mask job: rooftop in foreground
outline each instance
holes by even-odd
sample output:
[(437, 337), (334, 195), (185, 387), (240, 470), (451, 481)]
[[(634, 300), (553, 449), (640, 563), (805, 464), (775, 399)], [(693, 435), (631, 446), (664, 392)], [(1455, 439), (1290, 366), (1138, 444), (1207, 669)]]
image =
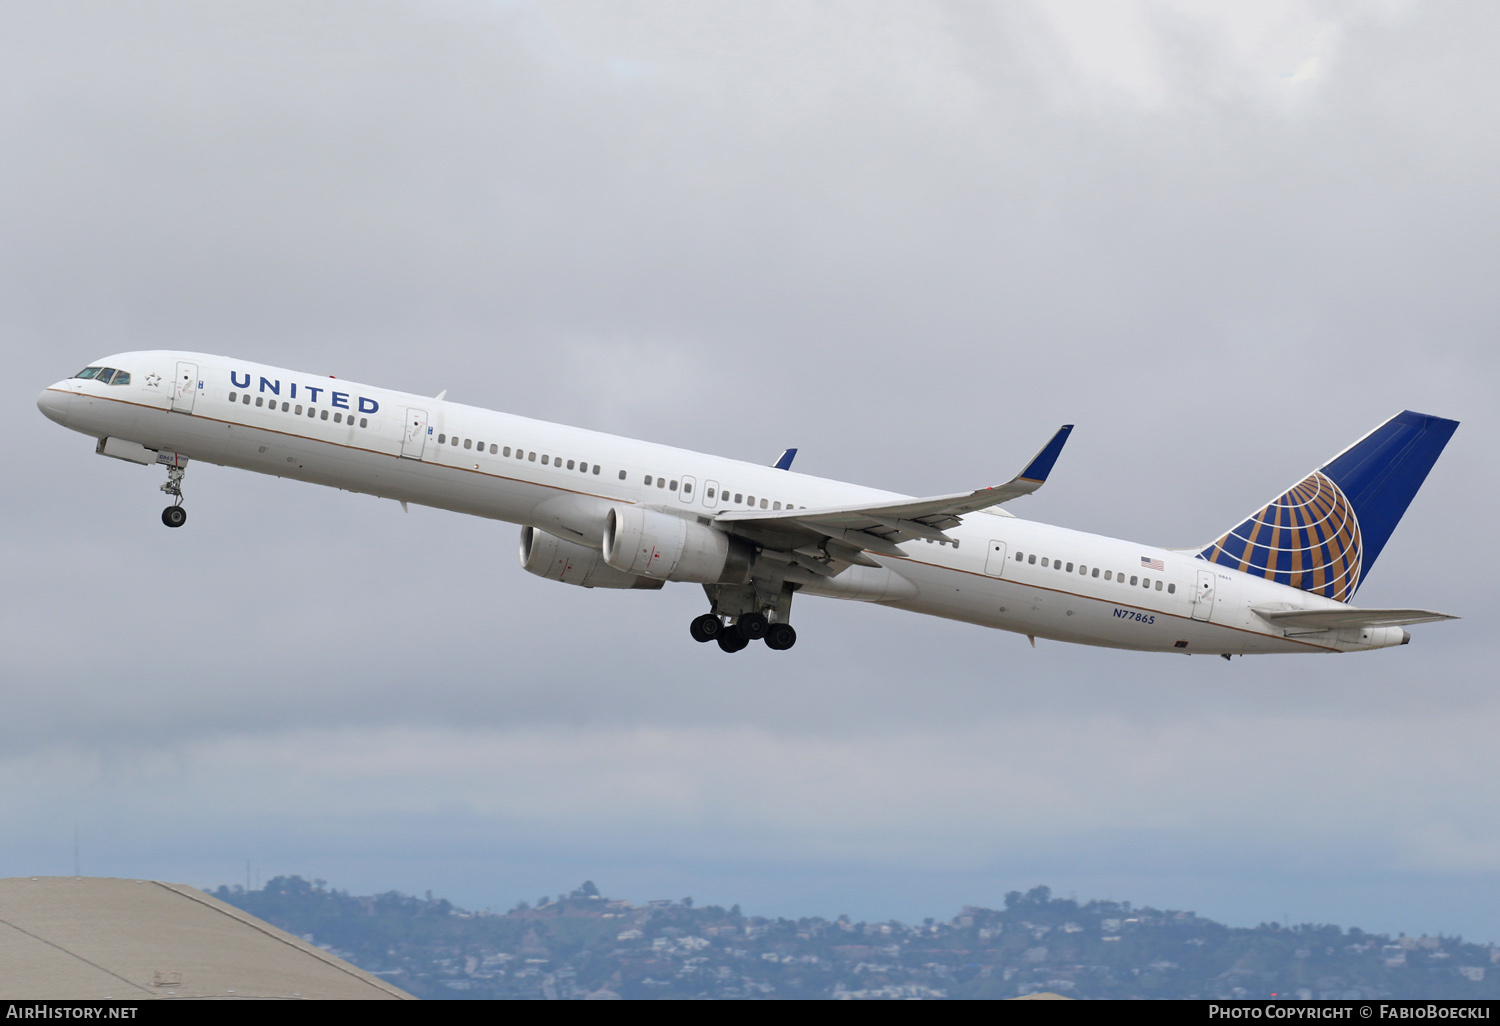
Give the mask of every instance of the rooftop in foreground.
[(0, 881), (0, 999), (412, 999), (409, 994), (304, 941), (189, 886), (156, 881), (81, 877), (22, 877)]

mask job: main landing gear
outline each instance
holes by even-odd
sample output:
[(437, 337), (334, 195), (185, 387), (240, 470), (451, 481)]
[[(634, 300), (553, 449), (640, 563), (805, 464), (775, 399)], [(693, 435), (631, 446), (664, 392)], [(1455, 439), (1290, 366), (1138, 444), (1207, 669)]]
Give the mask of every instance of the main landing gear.
[(168, 463), (168, 479), (161, 487), (161, 491), (173, 498), (174, 502), (163, 510), (161, 517), (163, 524), (170, 528), (179, 528), (185, 523), (187, 515), (182, 506), (182, 496), (181, 483), (184, 476), (187, 458), (174, 455), (173, 462)]
[(763, 641), (769, 649), (780, 651), (790, 649), (796, 643), (796, 630), (788, 623), (770, 620), (761, 612), (752, 612), (739, 616), (730, 624), (720, 614), (711, 612), (695, 618), (690, 625), (690, 633), (694, 640), (703, 643), (716, 640), (721, 650), (732, 653), (743, 650), (753, 641)]

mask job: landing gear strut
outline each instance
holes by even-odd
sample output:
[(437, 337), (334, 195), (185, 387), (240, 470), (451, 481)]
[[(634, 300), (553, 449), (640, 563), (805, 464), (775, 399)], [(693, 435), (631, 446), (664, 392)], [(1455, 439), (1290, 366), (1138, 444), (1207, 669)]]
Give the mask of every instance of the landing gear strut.
[(181, 483), (184, 476), (187, 459), (174, 454), (168, 465), (168, 478), (160, 490), (174, 499), (173, 504), (164, 509), (161, 517), (163, 524), (170, 528), (179, 528), (185, 523), (187, 515), (182, 506), (182, 496)]

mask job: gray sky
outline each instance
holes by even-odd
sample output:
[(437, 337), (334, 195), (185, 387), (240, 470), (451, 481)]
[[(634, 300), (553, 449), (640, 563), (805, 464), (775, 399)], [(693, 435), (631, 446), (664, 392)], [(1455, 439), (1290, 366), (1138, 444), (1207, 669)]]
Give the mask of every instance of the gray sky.
[[(85, 874), (159, 877), (206, 885), (292, 871), (356, 891), (430, 889), (468, 906), (501, 908), (593, 878), (608, 895), (742, 903), (751, 912), (919, 918), (1030, 886), (1181, 908), (1242, 924), (1285, 917), (1500, 941), (1500, 819), (1493, 782), (1499, 713), (1489, 636), (1500, 603), (1479, 513), (1496, 509), (1497, 203), (1500, 9), (1485, 3), (533, 4), (521, 3), (83, 4), (0, 0), (0, 426), (20, 445), (2, 509), (0, 876), (70, 873), (76, 824)], [(687, 638), (700, 588), (626, 595), (567, 588), (521, 572), (513, 527), (196, 464), (188, 472), (189, 527), (161, 528), (160, 472), (105, 459), (36, 412), (35, 393), (104, 353), (157, 346), (225, 353), (758, 461), (796, 444), (799, 470), (927, 495), (1008, 478), (1062, 422), (1079, 425), (1047, 488), (1012, 511), (1067, 526), (1176, 547), (1206, 541), (1400, 408), (1464, 422), (1357, 598), (1361, 604), (1445, 608), (1464, 620), (1415, 629), (1411, 647), (1365, 655), (1217, 660), (1091, 651), (853, 604), (800, 600), (796, 651), (724, 654)]]

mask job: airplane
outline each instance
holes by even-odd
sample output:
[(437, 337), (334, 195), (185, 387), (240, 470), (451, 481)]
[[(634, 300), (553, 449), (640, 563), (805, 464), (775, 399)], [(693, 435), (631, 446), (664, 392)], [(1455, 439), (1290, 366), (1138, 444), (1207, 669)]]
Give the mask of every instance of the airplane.
[(182, 485), (190, 461), (203, 461), (521, 525), (520, 565), (533, 575), (586, 588), (659, 590), (668, 581), (702, 585), (710, 608), (689, 624), (692, 638), (734, 653), (759, 640), (772, 650), (789, 650), (797, 642), (789, 611), (796, 594), (857, 600), (1009, 631), (1030, 638), (1151, 652), (1235, 654), (1360, 651), (1408, 644), (1409, 625), (1457, 618), (1425, 609), (1362, 609), (1349, 604), (1455, 429), (1457, 421), (1406, 411), (1397, 414), (1207, 544), (1172, 550), (1016, 518), (1001, 505), (1039, 490), (1052, 471), (1074, 426), (1064, 424), (1019, 473), (1005, 483), (924, 499), (792, 472), (793, 449), (764, 466), (455, 403), (312, 374), (195, 352), (140, 351), (108, 356), (42, 391), (37, 404), (48, 419), (96, 439), (96, 454), (166, 470), (164, 525), (180, 529), (186, 521)]

